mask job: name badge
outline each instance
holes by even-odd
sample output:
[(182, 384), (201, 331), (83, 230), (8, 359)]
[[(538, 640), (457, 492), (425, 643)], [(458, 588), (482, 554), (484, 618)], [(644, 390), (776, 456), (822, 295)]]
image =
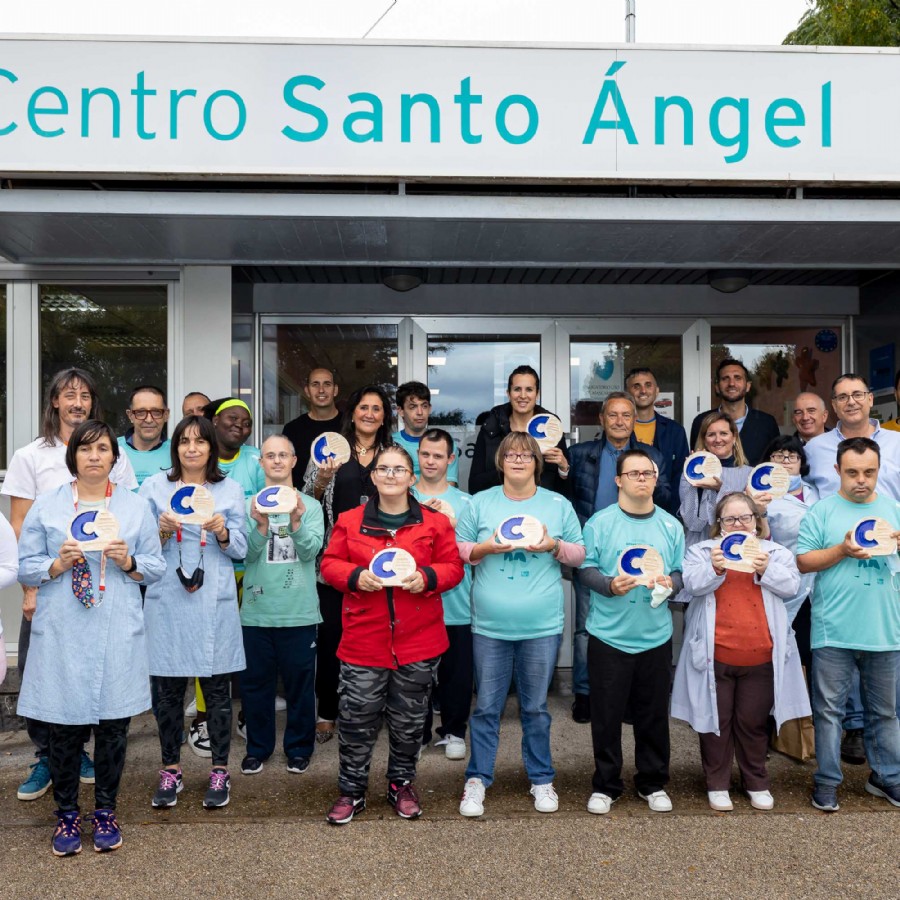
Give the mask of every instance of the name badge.
[(114, 514), (107, 510), (90, 510), (79, 513), (72, 519), (68, 529), (68, 537), (76, 541), (83, 552), (103, 552), (111, 541), (118, 539), (119, 535), (119, 524)]
[(722, 470), (721, 462), (714, 454), (703, 451), (699, 451), (690, 455), (685, 462), (683, 472), (685, 479), (692, 484), (708, 478), (721, 478)]
[(297, 497), (294, 488), (282, 485), (266, 487), (256, 494), (255, 500), (257, 508), (266, 515), (283, 514), (289, 514), (296, 509)]
[(748, 487), (752, 495), (768, 493), (775, 499), (783, 497), (788, 491), (790, 483), (790, 475), (781, 464), (768, 462), (757, 465), (751, 472), (748, 479)]
[(369, 565), (369, 571), (374, 575), (379, 578), (384, 586), (400, 586), (404, 580), (416, 571), (416, 562), (411, 554), (401, 548), (388, 548), (376, 553)]
[(731, 570), (743, 572), (754, 572), (753, 564), (760, 552), (760, 545), (759, 540), (755, 534), (747, 532), (732, 532), (722, 537), (719, 545), (725, 558), (724, 567)]
[(344, 464), (350, 459), (351, 449), (347, 440), (340, 434), (336, 432), (325, 432), (313, 441), (311, 447), (311, 457), (317, 466), (323, 466), (330, 462), (337, 464)]
[(503, 520), (497, 528), (496, 543), (507, 544), (517, 547), (527, 547), (537, 545), (543, 538), (543, 524), (535, 517), (528, 515), (516, 515)]
[(213, 496), (208, 489), (201, 485), (184, 485), (173, 493), (170, 502), (170, 509), (174, 516), (183, 524), (202, 524), (210, 519), (215, 513), (215, 504)]
[(527, 424), (526, 432), (537, 441), (542, 453), (557, 446), (563, 434), (563, 430), (561, 420), (553, 414), (541, 413), (532, 417)]
[(647, 545), (636, 545), (625, 549), (619, 556), (617, 562), (618, 574), (635, 577), (641, 584), (649, 588), (653, 587), (656, 578), (665, 574), (662, 557), (656, 549)]
[(898, 548), (897, 542), (892, 536), (894, 530), (888, 521), (878, 517), (869, 517), (861, 520), (855, 525), (852, 531), (852, 541), (859, 547), (867, 551), (872, 556), (888, 556), (896, 553)]

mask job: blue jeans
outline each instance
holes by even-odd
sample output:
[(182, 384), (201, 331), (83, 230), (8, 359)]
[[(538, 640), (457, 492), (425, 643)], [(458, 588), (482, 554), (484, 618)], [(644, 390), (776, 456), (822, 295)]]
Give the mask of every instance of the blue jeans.
[(550, 742), (551, 717), (547, 708), (547, 694), (559, 650), (561, 635), (514, 641), (501, 640), (473, 634), (474, 669), (477, 693), (476, 707), (470, 718), (471, 754), (465, 778), (480, 778), (486, 787), (492, 783), (499, 738), (500, 720), (514, 673), (518, 692), (522, 730), (522, 757), (531, 784), (550, 784), (556, 775), (552, 765)]
[(590, 606), (590, 589), (579, 580), (577, 569), (573, 574), (573, 583), (575, 595), (575, 615), (573, 641), (572, 687), (575, 694), (588, 695), (590, 691), (588, 669), (588, 633), (586, 627)]
[[(860, 693), (860, 680), (858, 671), (854, 673), (851, 692), (848, 698), (843, 725), (844, 731), (863, 729), (863, 711)], [(900, 665), (898, 665), (897, 678), (897, 714), (900, 719)]]
[(867, 757), (875, 775), (887, 786), (900, 785), (900, 724), (897, 717), (897, 668), (900, 663), (900, 651), (871, 652), (831, 647), (813, 649), (813, 666), (812, 679), (817, 768), (814, 779), (817, 786), (837, 787), (843, 780), (840, 758), (842, 724), (855, 670), (859, 671), (863, 712), (864, 743)]

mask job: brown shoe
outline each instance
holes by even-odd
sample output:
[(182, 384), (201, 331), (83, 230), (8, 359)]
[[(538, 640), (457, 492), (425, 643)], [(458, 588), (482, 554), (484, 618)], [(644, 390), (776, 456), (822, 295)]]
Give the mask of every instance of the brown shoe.
[(316, 742), (321, 744), (330, 741), (335, 735), (335, 725), (334, 721), (326, 720), (319, 720), (316, 725), (316, 729), (315, 738)]

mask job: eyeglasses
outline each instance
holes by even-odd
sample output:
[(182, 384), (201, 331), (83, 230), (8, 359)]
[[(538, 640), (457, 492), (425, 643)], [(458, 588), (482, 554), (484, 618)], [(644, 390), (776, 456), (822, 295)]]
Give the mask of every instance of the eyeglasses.
[(623, 472), (622, 476), (627, 478), (632, 481), (635, 481), (640, 479), (649, 480), (654, 480), (658, 477), (656, 472), (653, 470), (632, 470), (627, 472)]
[(725, 516), (719, 518), (719, 522), (727, 527), (731, 527), (739, 523), (740, 525), (745, 526), (749, 525), (756, 517), (754, 514), (750, 513), (738, 516)]
[(778, 463), (795, 463), (800, 462), (800, 455), (796, 453), (787, 453), (775, 452), (770, 455), (770, 461)]
[(271, 462), (278, 461), (286, 461), (292, 458), (292, 454), (288, 452), (284, 451), (278, 453), (272, 452), (264, 453), (263, 458), (267, 461)]
[(847, 403), (852, 399), (854, 402), (859, 403), (863, 402), (869, 395), (872, 391), (863, 391), (861, 390), (850, 393), (844, 393), (836, 395), (832, 395), (833, 400), (840, 405), (843, 405)]
[(530, 462), (535, 459), (535, 455), (531, 452), (506, 452), (503, 459), (507, 462), (515, 462), (517, 461)]
[(134, 418), (142, 421), (146, 420), (148, 416), (155, 420), (159, 420), (164, 417), (166, 410), (159, 408), (155, 408), (151, 409), (131, 409), (129, 411)]
[(402, 466), (376, 466), (373, 471), (380, 478), (394, 477), (393, 476), (401, 477), (405, 474), (410, 474), (410, 469)]

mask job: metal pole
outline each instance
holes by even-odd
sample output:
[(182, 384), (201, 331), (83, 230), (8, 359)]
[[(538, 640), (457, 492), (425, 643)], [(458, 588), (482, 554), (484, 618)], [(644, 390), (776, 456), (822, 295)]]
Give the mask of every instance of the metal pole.
[(627, 43), (635, 43), (635, 23), (636, 13), (635, 6), (636, 0), (626, 0), (625, 29), (625, 39)]

